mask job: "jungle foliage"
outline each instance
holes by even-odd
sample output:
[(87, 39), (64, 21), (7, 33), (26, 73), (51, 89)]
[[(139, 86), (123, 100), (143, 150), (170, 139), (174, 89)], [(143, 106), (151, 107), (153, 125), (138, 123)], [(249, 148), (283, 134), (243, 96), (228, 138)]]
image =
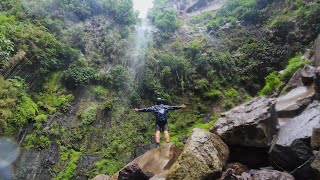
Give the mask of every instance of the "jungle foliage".
[[(177, 32), (185, 22), (179, 19), (176, 11), (168, 6), (167, 0), (155, 0), (155, 4), (149, 15), (155, 28), (153, 41), (148, 42), (148, 49), (142, 53), (144, 62), (134, 78), (129, 68), (130, 60), (128, 54), (131, 32), (138, 21), (137, 16), (132, 7), (132, 0), (1, 0), (0, 8), (0, 135), (12, 136), (21, 141), (23, 148), (44, 152), (54, 143), (60, 148), (59, 161), (47, 166), (53, 179), (75, 179), (78, 174), (90, 178), (102, 173), (111, 175), (135, 157), (135, 151), (139, 148), (148, 146), (153, 143), (154, 120), (152, 115), (133, 113), (132, 107), (152, 106), (155, 97), (164, 97), (169, 105), (187, 103), (188, 109), (171, 112), (168, 117), (171, 131), (171, 141), (182, 148), (184, 140), (194, 127), (209, 129), (219, 117), (219, 113), (249, 99), (257, 94), (270, 95), (299, 68), (309, 62), (300, 60), (300, 53), (311, 43), (320, 32), (320, 4), (314, 1), (290, 0), (281, 1), (267, 0), (228, 0), (226, 6), (214, 13), (209, 12), (193, 18), (188, 27), (201, 34), (197, 27), (205, 26), (207, 32), (187, 40)], [(81, 167), (82, 159), (95, 159), (85, 168)], [(17, 173), (21, 180), (26, 173), (22, 170)], [(19, 139), (23, 133), (27, 133), (24, 139)], [(277, 72), (284, 69), (283, 74)]]

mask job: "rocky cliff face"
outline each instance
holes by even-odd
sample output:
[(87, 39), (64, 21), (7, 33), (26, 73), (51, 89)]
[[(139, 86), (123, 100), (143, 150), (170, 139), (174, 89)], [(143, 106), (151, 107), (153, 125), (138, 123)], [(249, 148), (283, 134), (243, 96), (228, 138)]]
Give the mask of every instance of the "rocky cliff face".
[(185, 18), (192, 17), (201, 14), (205, 12), (212, 11), (216, 10), (220, 8), (224, 5), (225, 1), (226, 0), (177, 0), (168, 2), (168, 3), (172, 4), (180, 15), (180, 17)]

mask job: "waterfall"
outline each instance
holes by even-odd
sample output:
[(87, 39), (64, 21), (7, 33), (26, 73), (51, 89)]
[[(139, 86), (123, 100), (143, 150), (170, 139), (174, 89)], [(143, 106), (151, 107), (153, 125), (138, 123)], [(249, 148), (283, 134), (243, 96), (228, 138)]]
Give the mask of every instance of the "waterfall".
[(153, 0), (134, 0), (134, 6), (135, 10), (139, 12), (139, 17), (140, 21), (141, 22), (136, 25), (135, 30), (132, 36), (132, 41), (131, 48), (129, 48), (130, 54), (129, 59), (130, 57), (129, 69), (131, 72), (132, 76), (132, 80), (134, 80), (137, 78), (139, 71), (144, 64), (145, 60), (145, 54), (148, 47), (148, 43), (152, 41), (152, 27), (147, 17), (148, 10), (153, 7)]

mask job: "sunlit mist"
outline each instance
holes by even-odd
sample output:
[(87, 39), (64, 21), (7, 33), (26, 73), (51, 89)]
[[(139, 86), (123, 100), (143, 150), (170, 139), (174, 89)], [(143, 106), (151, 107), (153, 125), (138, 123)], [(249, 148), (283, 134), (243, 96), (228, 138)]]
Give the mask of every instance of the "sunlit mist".
[(155, 0), (133, 0), (134, 4), (134, 9), (137, 11), (139, 11), (139, 18), (146, 18), (147, 16), (148, 11), (153, 5), (153, 1)]

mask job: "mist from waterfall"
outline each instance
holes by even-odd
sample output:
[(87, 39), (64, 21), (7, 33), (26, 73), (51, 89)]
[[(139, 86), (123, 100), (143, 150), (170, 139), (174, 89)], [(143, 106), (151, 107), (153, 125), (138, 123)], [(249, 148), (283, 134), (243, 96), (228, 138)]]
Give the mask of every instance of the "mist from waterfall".
[(129, 65), (129, 69), (132, 75), (132, 80), (135, 80), (137, 78), (139, 71), (143, 66), (145, 62), (145, 59), (146, 51), (148, 47), (148, 43), (152, 41), (152, 27), (150, 22), (147, 17), (148, 10), (153, 7), (153, 0), (134, 0), (134, 6), (135, 10), (139, 12), (139, 15), (140, 21), (136, 26), (135, 30), (132, 36), (132, 43), (130, 46), (129, 51), (129, 56), (130, 60)]
[(133, 36), (132, 48), (129, 49), (133, 50), (129, 53), (131, 53), (129, 69), (131, 72), (134, 80), (137, 76), (140, 69), (141, 69), (145, 62), (145, 57), (148, 46), (148, 44), (152, 39), (152, 29), (150, 23), (148, 19), (144, 18), (145, 19), (141, 19), (141, 23), (137, 26)]

